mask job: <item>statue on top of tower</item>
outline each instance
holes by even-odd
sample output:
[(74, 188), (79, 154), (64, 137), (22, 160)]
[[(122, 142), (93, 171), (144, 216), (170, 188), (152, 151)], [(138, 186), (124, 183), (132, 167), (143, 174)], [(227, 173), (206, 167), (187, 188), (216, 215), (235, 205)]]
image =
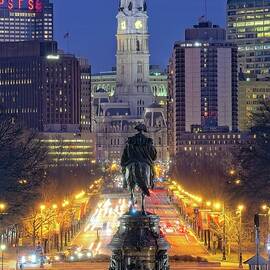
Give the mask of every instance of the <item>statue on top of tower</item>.
[(133, 3), (131, 1), (128, 6), (128, 10), (131, 11), (132, 11), (133, 7)]
[(147, 4), (145, 0), (144, 3), (144, 7), (143, 9), (146, 13), (147, 9)]
[(120, 0), (119, 3), (119, 11), (129, 10), (130, 11), (135, 11), (137, 10), (145, 12), (147, 11), (147, 7), (146, 0)]

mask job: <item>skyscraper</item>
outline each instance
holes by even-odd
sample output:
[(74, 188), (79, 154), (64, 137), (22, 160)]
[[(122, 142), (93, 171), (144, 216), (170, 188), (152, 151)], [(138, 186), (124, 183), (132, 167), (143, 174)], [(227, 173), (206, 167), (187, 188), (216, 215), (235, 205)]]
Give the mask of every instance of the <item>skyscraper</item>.
[(81, 58), (79, 60), (80, 65), (81, 81), (81, 131), (84, 132), (91, 132), (92, 124), (92, 114), (91, 109), (92, 111), (91, 103), (92, 105), (91, 90), (91, 67), (87, 59)]
[(72, 55), (59, 54), (57, 48), (57, 42), (51, 42), (27, 41), (25, 42), (6, 42), (0, 43), (0, 114), (15, 118), (13, 119), (25, 127), (41, 131), (79, 131), (80, 119), (80, 72), (78, 60)]
[[(168, 125), (174, 133), (174, 144), (177, 146), (181, 145), (182, 136), (188, 133), (217, 132), (222, 132), (237, 131), (237, 53), (237, 48), (234, 44), (230, 43), (225, 40), (225, 30), (209, 22), (201, 22), (193, 28), (186, 31), (186, 41), (175, 43), (169, 71), (171, 83), (168, 84), (172, 89), (169, 90), (171, 103), (169, 101), (169, 114), (174, 113), (173, 117), (167, 119), (175, 122)], [(168, 137), (172, 137), (171, 133)]]
[(53, 4), (48, 0), (13, 0), (15, 1), (2, 0), (0, 3), (0, 42), (9, 42), (28, 41), (32, 40), (47, 41), (52, 41), (54, 36), (53, 23)]
[(230, 42), (234, 42), (238, 45), (239, 55), (239, 70), (247, 76), (245, 77), (258, 78), (269, 77), (270, 67), (270, 0), (227, 0), (227, 37)]

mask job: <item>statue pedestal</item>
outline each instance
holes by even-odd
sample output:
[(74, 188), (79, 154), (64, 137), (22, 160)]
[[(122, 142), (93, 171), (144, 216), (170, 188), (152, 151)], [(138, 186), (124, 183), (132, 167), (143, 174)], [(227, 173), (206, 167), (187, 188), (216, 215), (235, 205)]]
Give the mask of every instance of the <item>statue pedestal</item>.
[(108, 247), (111, 249), (112, 253), (111, 261), (109, 270), (169, 270), (168, 253), (169, 245), (165, 239), (160, 234), (159, 224), (160, 220), (158, 216), (148, 213), (144, 215), (140, 212), (128, 212), (120, 218), (120, 226)]

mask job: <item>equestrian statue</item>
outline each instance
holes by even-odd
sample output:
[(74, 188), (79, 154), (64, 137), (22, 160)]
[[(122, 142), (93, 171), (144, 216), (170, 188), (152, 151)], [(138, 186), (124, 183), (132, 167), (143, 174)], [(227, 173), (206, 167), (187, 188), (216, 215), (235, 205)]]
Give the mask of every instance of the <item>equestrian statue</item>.
[(153, 144), (153, 140), (150, 138), (145, 136), (142, 132), (147, 132), (146, 126), (141, 123), (134, 128), (139, 132), (132, 137), (128, 138), (122, 157), (121, 162), (122, 171), (124, 176), (124, 180), (123, 187), (129, 189), (131, 193), (131, 210), (135, 208), (136, 200), (135, 191), (137, 186), (141, 190), (142, 204), (142, 214), (146, 214), (145, 209), (145, 197), (151, 195), (149, 190), (154, 188), (154, 179), (155, 175), (154, 170), (154, 163), (157, 157), (157, 153), (156, 149)]

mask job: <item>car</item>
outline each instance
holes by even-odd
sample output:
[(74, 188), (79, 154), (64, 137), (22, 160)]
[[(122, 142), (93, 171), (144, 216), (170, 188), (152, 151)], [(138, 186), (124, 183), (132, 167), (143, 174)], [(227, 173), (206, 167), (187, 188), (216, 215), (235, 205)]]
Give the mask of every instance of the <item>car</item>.
[(39, 265), (45, 265), (43, 264), (50, 262), (47, 259), (47, 257), (41, 254), (37, 254), (34, 252), (30, 253), (28, 253), (20, 255), (18, 262), (20, 267), (35, 267)]
[(186, 234), (187, 232), (187, 230), (186, 226), (182, 226), (184, 225), (180, 226), (179, 225), (178, 232), (180, 234)]
[(77, 251), (72, 254), (69, 255), (66, 260), (70, 262), (73, 262), (86, 261), (92, 258), (93, 256), (93, 252), (91, 250), (87, 249), (82, 249), (78, 251)]
[(49, 259), (50, 262), (53, 263), (58, 263), (65, 262), (66, 260), (66, 254), (63, 252), (57, 252), (59, 253), (52, 254)]

